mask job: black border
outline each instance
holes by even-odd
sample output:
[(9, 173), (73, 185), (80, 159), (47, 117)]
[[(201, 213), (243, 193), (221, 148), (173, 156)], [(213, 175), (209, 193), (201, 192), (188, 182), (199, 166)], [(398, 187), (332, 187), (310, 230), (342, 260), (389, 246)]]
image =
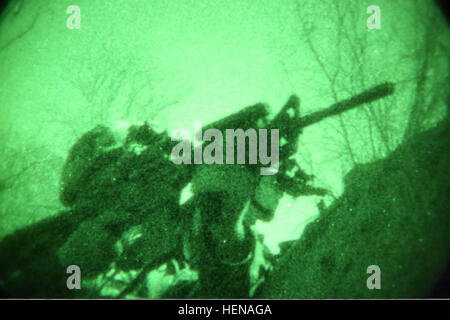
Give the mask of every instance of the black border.
[[(54, 315), (60, 319), (67, 316), (74, 317), (86, 317), (99, 316), (104, 317), (108, 315), (130, 317), (142, 317), (146, 319), (240, 319), (252, 318), (265, 319), (290, 319), (315, 318), (332, 315), (333, 319), (339, 316), (354, 316), (359, 319), (370, 317), (385, 317), (395, 315), (401, 315), (416, 314), (423, 310), (428, 313), (437, 314), (442, 310), (443, 314), (447, 314), (450, 299), (407, 299), (385, 300), (272, 300), (268, 299), (260, 300), (218, 299), (206, 300), (122, 300), (47, 300), (7, 299), (0, 301), (0, 307), (4, 315), (7, 308), (15, 318), (22, 314), (29, 317), (31, 311), (34, 317), (42, 312), (46, 315)], [(261, 314), (223, 314), (221, 310), (222, 306), (235, 305), (258, 305), (269, 306), (271, 313)], [(214, 310), (208, 318), (204, 315), (178, 315), (179, 308), (186, 305), (191, 306), (210, 307)]]

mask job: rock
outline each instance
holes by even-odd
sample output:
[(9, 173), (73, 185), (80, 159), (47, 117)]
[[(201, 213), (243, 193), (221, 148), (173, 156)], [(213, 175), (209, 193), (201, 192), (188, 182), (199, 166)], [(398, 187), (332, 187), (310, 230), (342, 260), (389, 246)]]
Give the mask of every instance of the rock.
[[(387, 158), (355, 167), (345, 178), (345, 193), (321, 214), (319, 219), (307, 226), (303, 235), (279, 259), (265, 284), (261, 294), (262, 298), (403, 298), (428, 296), (448, 264), (450, 256), (450, 215), (448, 211), (449, 169), (448, 147), (449, 131), (446, 122), (417, 136), (402, 145)], [(381, 290), (368, 290), (366, 283), (368, 276), (367, 269), (372, 264), (381, 268)]]

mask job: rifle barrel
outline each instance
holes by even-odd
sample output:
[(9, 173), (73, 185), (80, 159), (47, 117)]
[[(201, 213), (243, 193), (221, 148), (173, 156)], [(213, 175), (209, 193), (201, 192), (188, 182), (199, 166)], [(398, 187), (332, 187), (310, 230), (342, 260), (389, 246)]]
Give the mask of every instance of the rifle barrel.
[(300, 128), (303, 128), (316, 123), (328, 117), (337, 115), (366, 103), (369, 103), (392, 94), (394, 91), (394, 83), (387, 82), (376, 86), (364, 92), (350, 98), (334, 104), (327, 108), (310, 114), (300, 118), (298, 124)]

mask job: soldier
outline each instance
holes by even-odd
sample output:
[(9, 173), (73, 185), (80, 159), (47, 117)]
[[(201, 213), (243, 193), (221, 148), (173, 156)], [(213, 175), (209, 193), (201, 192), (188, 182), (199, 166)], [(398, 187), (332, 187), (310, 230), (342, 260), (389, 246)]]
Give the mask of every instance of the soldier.
[[(244, 298), (249, 297), (251, 289), (250, 270), (254, 257), (256, 244), (258, 240), (252, 228), (256, 220), (270, 221), (273, 217), (276, 208), (283, 193), (282, 188), (288, 181), (283, 172), (279, 174), (285, 180), (279, 182), (277, 176), (260, 176), (259, 166), (233, 164), (229, 165), (214, 164), (212, 165), (202, 165), (194, 169), (192, 184), (192, 188), (195, 195), (193, 203), (194, 209), (192, 233), (188, 240), (188, 246), (192, 252), (192, 263), (199, 273), (199, 285), (194, 297), (217, 298)], [(220, 130), (240, 128), (244, 130), (252, 128), (267, 128), (269, 124), (266, 118), (268, 113), (265, 105), (258, 103), (209, 126)], [(288, 140), (283, 150), (285, 155), (295, 149), (297, 136), (288, 129), (290, 109), (298, 109), (298, 99), (292, 97), (280, 114), (275, 118), (270, 127), (278, 129), (282, 124), (287, 129), (282, 131), (282, 137)], [(296, 117), (299, 112), (293, 112), (291, 116)], [(286, 165), (283, 161), (282, 167)]]
[(108, 128), (99, 126), (85, 134), (73, 147), (63, 170), (61, 198), (66, 205), (70, 205), (74, 210), (74, 214), (86, 215), (88, 220), (84, 220), (57, 252), (62, 264), (79, 264), (85, 275), (93, 276), (105, 271), (111, 263), (119, 258), (115, 245), (122, 235), (133, 226), (139, 226), (138, 239), (120, 256), (120, 266), (126, 269), (139, 267), (157, 257), (176, 248), (176, 227), (180, 225), (179, 200), (181, 190), (190, 179), (189, 167), (175, 165), (167, 159), (172, 142), (165, 133), (158, 134), (147, 124), (130, 126), (125, 141), (117, 141), (112, 131)]

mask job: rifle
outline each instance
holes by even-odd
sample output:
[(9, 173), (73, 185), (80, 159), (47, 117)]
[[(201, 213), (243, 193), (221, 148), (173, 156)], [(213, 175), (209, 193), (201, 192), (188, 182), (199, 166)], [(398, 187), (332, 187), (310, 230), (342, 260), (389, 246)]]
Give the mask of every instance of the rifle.
[[(393, 94), (395, 87), (393, 83), (388, 82), (380, 84), (352, 97), (336, 103), (327, 108), (312, 113), (297, 119), (294, 119), (293, 124), (293, 128), (299, 132), (304, 128), (319, 122), (329, 117), (341, 114), (364, 104), (372, 102)], [(279, 113), (272, 121), (272, 125), (278, 124), (283, 118), (283, 113), (290, 108), (294, 108), (298, 111), (299, 99), (296, 95), (292, 95), (286, 104)]]
[[(206, 229), (212, 224), (220, 225), (219, 229), (231, 230), (231, 234), (224, 233), (224, 240), (212, 240), (212, 236), (199, 237), (198, 242), (209, 242), (227, 243), (230, 247), (217, 250), (230, 252), (228, 261), (217, 258), (220, 254), (213, 249), (198, 260), (207, 265), (199, 267), (200, 295), (210, 297), (216, 294), (226, 296), (230, 294), (244, 295), (249, 288), (244, 280), (247, 275), (246, 269), (250, 266), (256, 238), (250, 231), (249, 237), (241, 235), (232, 235), (233, 230), (250, 230), (257, 218), (267, 222), (272, 219), (279, 200), (285, 192), (295, 197), (302, 195), (324, 195), (328, 192), (323, 189), (311, 187), (306, 184), (312, 177), (302, 171), (296, 161), (292, 157), (297, 151), (297, 140), (303, 129), (320, 121), (389, 95), (394, 92), (394, 85), (390, 83), (384, 83), (355, 96), (303, 117), (299, 117), (299, 98), (294, 94), (270, 122), (266, 120), (268, 114), (266, 105), (260, 103), (243, 109), (207, 126), (206, 129), (215, 128), (222, 131), (228, 128), (245, 130), (257, 127), (279, 130), (280, 145), (279, 170), (277, 175), (260, 177), (259, 171), (250, 166), (245, 168), (238, 167), (234, 170), (243, 174), (242, 179), (236, 178), (229, 178), (231, 173), (223, 174), (225, 180), (213, 178), (215, 170), (223, 170), (217, 167), (207, 167), (207, 173), (200, 172), (200, 176), (205, 180), (212, 179), (211, 186), (225, 186), (221, 201), (209, 201), (213, 203), (244, 201), (243, 199), (235, 199), (234, 194), (239, 193), (234, 185), (249, 182), (244, 179), (246, 169), (256, 175), (253, 183), (248, 183), (247, 188), (254, 190), (249, 196), (250, 203), (225, 224), (215, 214), (211, 217), (211, 204), (205, 205), (206, 210), (200, 210), (201, 220), (205, 221), (200, 230)], [(208, 199), (208, 188), (202, 188)], [(214, 243), (208, 247), (217, 249)], [(236, 190), (233, 192), (224, 191), (227, 189)], [(216, 284), (213, 279), (221, 279)], [(234, 279), (241, 279), (235, 284)], [(220, 277), (215, 273), (220, 271)], [(238, 225), (245, 226), (238, 229)], [(297, 170), (292, 174), (293, 169)]]
[[(309, 194), (325, 195), (325, 190), (308, 187), (304, 184), (312, 178), (300, 169), (297, 163), (291, 158), (297, 150), (297, 138), (305, 128), (333, 116), (339, 115), (345, 112), (393, 94), (395, 87), (393, 83), (385, 82), (352, 97), (336, 103), (322, 110), (317, 111), (305, 116), (299, 117), (299, 107), (300, 101), (297, 95), (292, 95), (280, 111), (269, 124), (271, 129), (279, 128), (280, 132), (280, 139), (285, 139), (286, 143), (280, 147), (280, 173), (277, 180), (280, 184), (284, 186), (286, 192), (294, 196)], [(288, 172), (295, 169), (297, 169), (293, 178), (287, 176)]]

